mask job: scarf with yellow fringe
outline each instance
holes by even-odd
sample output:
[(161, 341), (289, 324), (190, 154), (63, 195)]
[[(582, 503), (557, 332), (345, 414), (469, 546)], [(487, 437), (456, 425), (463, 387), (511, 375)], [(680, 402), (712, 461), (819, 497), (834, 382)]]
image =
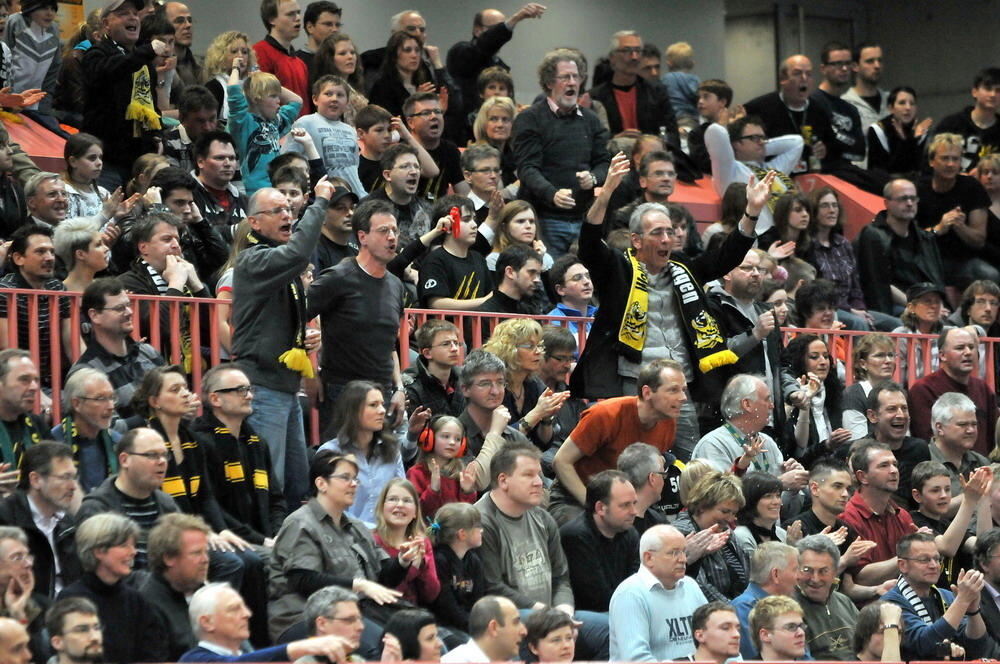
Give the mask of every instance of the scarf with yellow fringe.
[(132, 88), (131, 99), (125, 111), (125, 119), (134, 121), (134, 136), (141, 136), (144, 130), (161, 130), (161, 121), (153, 102), (152, 83), (148, 65), (144, 65), (132, 74)]

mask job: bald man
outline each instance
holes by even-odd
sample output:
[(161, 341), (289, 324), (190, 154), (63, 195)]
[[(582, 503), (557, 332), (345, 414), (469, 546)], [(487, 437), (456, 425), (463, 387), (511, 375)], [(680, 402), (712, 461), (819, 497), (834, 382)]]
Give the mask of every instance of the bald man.
[(29, 664), (32, 660), (32, 654), (29, 648), (30, 637), (25, 627), (15, 620), (10, 618), (0, 618), (0, 664)]
[(446, 62), (447, 70), (461, 90), (465, 115), (476, 110), (480, 104), (476, 83), (479, 74), (488, 67), (499, 66), (507, 70), (511, 69), (498, 55), (499, 50), (512, 38), (514, 26), (524, 19), (541, 17), (546, 8), (542, 5), (535, 3), (527, 3), (508, 19), (501, 11), (494, 9), (486, 9), (476, 13), (473, 24), (472, 40), (455, 43), (448, 51)]

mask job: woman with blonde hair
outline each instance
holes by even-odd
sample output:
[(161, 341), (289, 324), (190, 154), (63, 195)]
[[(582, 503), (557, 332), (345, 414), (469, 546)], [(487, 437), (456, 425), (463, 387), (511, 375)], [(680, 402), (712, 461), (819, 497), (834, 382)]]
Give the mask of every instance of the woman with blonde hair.
[[(679, 515), (673, 525), (684, 535), (711, 529), (720, 533), (733, 529), (738, 512), (746, 505), (740, 479), (731, 473), (712, 471), (703, 476), (693, 485), (687, 495), (687, 510)], [(722, 547), (701, 557), (696, 579), (708, 600), (730, 601), (741, 594), (748, 584), (750, 567), (748, 554), (730, 537)], [(689, 558), (688, 565), (695, 561)]]
[(538, 375), (543, 361), (545, 348), (542, 342), (542, 330), (538, 322), (532, 319), (518, 318), (503, 321), (496, 328), (483, 350), (493, 353), (505, 363), (507, 384), (503, 404), (510, 412), (512, 426), (518, 429), (542, 449), (547, 448), (553, 437), (553, 419), (569, 396), (568, 392), (555, 393), (545, 385)]
[(375, 508), (376, 526), (373, 533), (375, 541), (390, 557), (410, 560), (405, 577), (395, 589), (401, 592), (403, 599), (424, 606), (430, 605), (438, 596), (441, 586), (437, 575), (433, 547), (427, 536), (417, 491), (408, 480), (396, 477), (389, 480), (382, 489)]
[(234, 58), (241, 58), (240, 78), (242, 82), (256, 67), (256, 59), (254, 51), (249, 46), (249, 37), (244, 33), (235, 30), (225, 32), (217, 36), (207, 48), (203, 70), (203, 76), (205, 80), (205, 86), (219, 102), (219, 119), (224, 121), (228, 119), (229, 113), (227, 88)]
[(501, 186), (504, 190), (504, 195), (507, 200), (517, 197), (516, 163), (513, 152), (511, 139), (513, 123), (517, 114), (516, 105), (510, 97), (495, 96), (485, 99), (477, 113), (472, 125), (474, 138), (473, 144), (488, 144), (500, 151), (501, 157)]

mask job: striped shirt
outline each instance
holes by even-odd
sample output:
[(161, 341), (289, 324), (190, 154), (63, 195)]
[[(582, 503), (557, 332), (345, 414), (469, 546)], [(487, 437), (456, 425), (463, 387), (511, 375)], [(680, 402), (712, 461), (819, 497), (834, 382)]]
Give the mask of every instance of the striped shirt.
[[(50, 297), (38, 297), (37, 320), (31, 320), (29, 316), (29, 306), (32, 296), (16, 296), (17, 335), (17, 347), (29, 351), (29, 332), (32, 327), (36, 327), (38, 332), (39, 352), (41, 385), (48, 388), (52, 386), (51, 328)], [(22, 276), (18, 270), (7, 274), (0, 278), (0, 289), (29, 289), (33, 288)], [(68, 320), (70, 316), (70, 299), (63, 297), (58, 299), (58, 315), (61, 320)], [(62, 282), (56, 279), (48, 279), (43, 284), (42, 289), (52, 291), (66, 291)], [(4, 319), (8, 317), (9, 298), (0, 296), (0, 318)], [(63, 373), (67, 364), (63, 363)]]

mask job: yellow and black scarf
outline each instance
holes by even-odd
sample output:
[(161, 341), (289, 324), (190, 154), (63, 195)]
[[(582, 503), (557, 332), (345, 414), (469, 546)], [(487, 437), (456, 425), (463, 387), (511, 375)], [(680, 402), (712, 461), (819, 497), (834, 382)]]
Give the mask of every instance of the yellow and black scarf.
[[(114, 452), (115, 445), (108, 431), (100, 430), (97, 437), (97, 442), (105, 458), (107, 475), (118, 473), (118, 464), (117, 457)], [(79, 431), (72, 417), (68, 415), (61, 422), (60, 427), (64, 440), (72, 449), (74, 462), (78, 467), (80, 460), (80, 454)]]
[[(292, 348), (281, 354), (278, 359), (282, 363), (288, 368), (299, 373), (306, 378), (315, 378), (315, 372), (312, 362), (305, 349), (306, 321), (306, 305), (304, 289), (300, 277), (296, 276), (289, 284), (289, 292), (293, 302), (293, 314), (297, 322), (295, 339)], [(248, 240), (251, 245), (263, 244), (274, 247), (278, 246), (267, 238), (252, 230), (248, 234)]]
[(133, 136), (138, 137), (143, 135), (144, 131), (158, 130), (162, 127), (159, 115), (156, 110), (153, 100), (152, 83), (148, 65), (144, 65), (132, 74), (132, 85), (131, 98), (125, 112), (125, 119), (134, 121), (133, 126)]
[[(706, 373), (718, 367), (735, 363), (739, 358), (730, 350), (716, 320), (704, 307), (705, 297), (700, 286), (686, 265), (672, 260), (669, 265), (674, 293), (678, 300), (687, 338), (693, 348), (701, 372)], [(619, 330), (618, 341), (625, 357), (635, 362), (640, 362), (647, 335), (649, 292), (649, 279), (644, 266), (637, 259), (634, 248), (628, 248), (625, 255), (632, 267), (632, 280)]]
[(28, 448), (42, 440), (41, 434), (34, 419), (26, 414), (20, 417), (22, 425), (20, 436), (17, 440), (12, 441), (6, 423), (0, 421), (0, 454), (2, 454), (2, 461), (11, 464), (11, 469), (20, 468), (23, 455)]

